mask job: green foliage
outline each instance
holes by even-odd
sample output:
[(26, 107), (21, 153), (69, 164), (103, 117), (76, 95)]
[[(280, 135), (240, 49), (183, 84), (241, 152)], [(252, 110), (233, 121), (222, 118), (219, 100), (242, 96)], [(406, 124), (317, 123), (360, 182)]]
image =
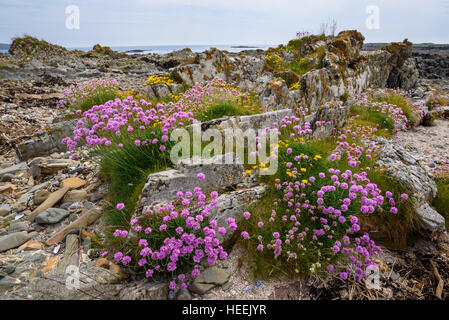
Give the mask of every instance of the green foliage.
[(358, 124), (362, 124), (381, 129), (387, 129), (390, 133), (394, 133), (394, 121), (387, 113), (383, 113), (375, 110), (371, 108), (356, 106), (351, 107), (351, 115), (358, 115), (357, 120)]
[[(301, 167), (307, 171), (299, 173), (306, 179), (311, 176), (317, 177), (320, 172), (327, 173), (329, 168), (339, 169), (343, 172), (349, 168), (347, 160), (331, 161), (327, 159), (335, 147), (336, 143), (335, 137), (322, 139), (311, 140), (306, 143), (299, 141), (292, 142), (287, 145), (280, 143), (279, 158), (279, 167), (276, 175), (265, 177), (266, 192), (262, 200), (249, 209), (253, 221), (262, 221), (266, 222), (262, 229), (253, 223), (246, 220), (240, 222), (239, 229), (244, 230), (253, 235), (261, 236), (265, 239), (272, 238), (272, 232), (287, 233), (289, 228), (279, 218), (271, 223), (267, 223), (272, 213), (272, 209), (276, 209), (279, 215), (289, 208), (286, 203), (278, 200), (283, 198), (283, 191), (275, 188), (276, 179), (283, 181), (296, 180), (288, 176), (285, 164), (289, 162), (294, 162), (295, 155), (306, 155), (309, 159), (301, 158)], [(290, 247), (291, 251), (298, 254), (298, 259), (287, 259), (283, 258), (273, 259), (273, 253), (268, 250), (261, 252), (256, 250), (259, 240), (255, 236), (243, 242), (251, 258), (250, 266), (257, 278), (267, 278), (280, 275), (306, 277), (310, 274), (310, 269), (315, 262), (320, 261), (324, 264), (334, 263), (336, 258), (332, 253), (331, 248), (335, 240), (326, 239), (321, 247), (316, 246), (312, 241), (303, 241), (304, 245), (308, 245), (306, 250)], [(307, 199), (313, 203), (317, 198), (316, 192), (324, 185), (330, 184), (330, 177), (323, 179), (318, 179), (304, 190)], [(319, 226), (317, 221), (312, 221), (311, 216), (304, 214), (301, 220), (301, 225), (312, 229)], [(337, 208), (340, 204), (338, 198), (327, 198), (325, 204)], [(361, 166), (367, 166), (372, 163), (363, 157)], [(353, 214), (357, 214), (361, 207), (355, 205)], [(291, 154), (286, 153), (286, 147), (293, 149)], [(341, 234), (345, 231), (341, 228)], [(322, 271), (317, 269), (318, 273)]]
[(449, 228), (449, 178), (441, 178), (436, 180), (437, 188), (438, 191), (437, 196), (433, 201), (432, 205), (446, 220), (446, 228)]
[(101, 105), (105, 103), (110, 100), (116, 99), (116, 93), (114, 89), (110, 88), (98, 88), (92, 95), (82, 98), (75, 102), (69, 104), (68, 107), (74, 111), (79, 110), (86, 111), (91, 108), (95, 105)]
[(203, 122), (228, 116), (234, 116), (249, 115), (255, 113), (246, 108), (236, 103), (230, 102), (219, 102), (199, 111), (196, 115), (196, 119)]
[(418, 119), (415, 108), (410, 100), (404, 96), (400, 94), (395, 93), (391, 93), (386, 97), (382, 97), (376, 100), (381, 101), (383, 101), (390, 104), (396, 105), (396, 106), (401, 108), (403, 112), (403, 114), (407, 117), (408, 121), (408, 125), (409, 127), (413, 127), (417, 125)]
[(297, 74), (302, 75), (308, 72), (313, 69), (318, 68), (322, 68), (322, 64), (325, 54), (326, 50), (326, 46), (322, 46), (318, 48), (317, 47), (316, 51), (310, 54), (303, 58), (299, 58), (286, 66), (286, 68), (291, 70)]
[(372, 183), (374, 183), (383, 191), (390, 191), (395, 195), (396, 205), (398, 212), (397, 214), (391, 214), (388, 210), (386, 203), (383, 207), (383, 211), (366, 217), (365, 222), (372, 226), (374, 225), (376, 230), (387, 235), (384, 243), (395, 249), (403, 249), (410, 245), (410, 242), (414, 237), (419, 227), (419, 219), (414, 210), (414, 205), (412, 199), (404, 200), (397, 197), (404, 193), (409, 194), (410, 192), (404, 185), (383, 173), (383, 169), (373, 169), (368, 172), (368, 177)]
[[(145, 146), (137, 146), (133, 141), (134, 139), (127, 138), (127, 133), (123, 132), (121, 137), (111, 137), (115, 143), (108, 147), (103, 146), (99, 147), (98, 151), (101, 159), (100, 164), (101, 172), (107, 179), (110, 185), (109, 188), (108, 200), (110, 204), (106, 215), (107, 223), (111, 228), (129, 226), (129, 221), (143, 187), (149, 174), (166, 169), (171, 163), (169, 152), (160, 152), (157, 146), (150, 143)], [(155, 135), (151, 135), (147, 130), (140, 132), (138, 138), (142, 140), (156, 138), (160, 140), (162, 135), (161, 129), (155, 128)], [(124, 203), (126, 208), (119, 212), (113, 207), (118, 203)], [(168, 150), (169, 150), (174, 142), (168, 141), (165, 144)], [(121, 148), (116, 145), (121, 142), (124, 146)]]

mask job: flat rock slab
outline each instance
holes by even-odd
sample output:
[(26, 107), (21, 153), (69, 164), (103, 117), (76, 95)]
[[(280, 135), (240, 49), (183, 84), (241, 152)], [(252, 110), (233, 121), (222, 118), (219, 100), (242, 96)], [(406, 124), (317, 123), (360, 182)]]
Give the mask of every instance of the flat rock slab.
[(79, 265), (79, 252), (78, 254), (79, 246), (79, 242), (78, 235), (71, 234), (67, 236), (66, 242), (66, 246), (64, 255), (64, 259), (61, 262), (58, 267), (58, 274), (65, 274), (68, 266), (73, 266), (78, 267)]
[(65, 218), (70, 214), (70, 212), (66, 210), (58, 208), (49, 208), (43, 212), (38, 215), (35, 219), (36, 223), (41, 224), (54, 224), (59, 222)]
[(10, 167), (5, 168), (0, 170), (0, 178), (7, 174), (13, 174), (21, 171), (25, 171), (29, 169), (28, 164), (27, 166), (26, 162), (22, 162), (20, 163)]
[(61, 184), (63, 188), (68, 187), (72, 189), (75, 189), (83, 186), (86, 185), (86, 181), (76, 177), (73, 177), (65, 179), (61, 182)]
[(16, 148), (16, 154), (21, 161), (40, 156), (48, 155), (54, 152), (62, 152), (67, 150), (66, 146), (62, 144), (62, 139), (72, 134), (77, 125), (78, 119), (66, 121), (53, 124), (40, 131), (31, 139), (17, 145)]
[(231, 270), (222, 269), (214, 266), (208, 268), (201, 272), (201, 274), (197, 277), (195, 279), (191, 285), (190, 290), (194, 292), (199, 294), (203, 294), (210, 290), (216, 286), (225, 284), (229, 280), (231, 276)]
[[(193, 191), (195, 187), (201, 187), (203, 193), (207, 193), (215, 190), (219, 190), (234, 186), (242, 182), (244, 174), (244, 169), (240, 159), (235, 153), (229, 153), (224, 155), (220, 155), (207, 159), (182, 160), (177, 163), (177, 170), (173, 169), (149, 175), (142, 192), (141, 204), (144, 213), (149, 206), (155, 203), (170, 203), (177, 198), (176, 195), (178, 191)], [(199, 173), (204, 173), (206, 178), (200, 181), (196, 178)]]
[(21, 245), (30, 239), (30, 237), (26, 231), (21, 231), (23, 232), (19, 232), (7, 235), (0, 237), (0, 252), (2, 252), (10, 249), (15, 248)]

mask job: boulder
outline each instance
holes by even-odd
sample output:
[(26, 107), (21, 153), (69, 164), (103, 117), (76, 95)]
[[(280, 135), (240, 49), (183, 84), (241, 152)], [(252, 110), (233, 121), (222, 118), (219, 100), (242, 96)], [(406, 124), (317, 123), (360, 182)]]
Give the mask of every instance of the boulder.
[[(147, 208), (157, 203), (170, 203), (177, 198), (175, 194), (179, 191), (191, 191), (198, 186), (202, 188), (202, 192), (207, 193), (216, 190), (225, 189), (236, 185), (241, 182), (244, 174), (244, 169), (241, 160), (233, 153), (229, 153), (224, 155), (218, 155), (208, 159), (194, 158), (193, 160), (187, 159), (181, 160), (177, 163), (176, 168), (161, 172), (150, 174), (142, 191), (140, 203), (140, 207), (143, 207), (142, 214), (146, 211)], [(199, 181), (197, 176), (200, 172), (206, 174), (206, 179)]]
[(437, 194), (437, 187), (432, 175), (422, 168), (413, 156), (401, 146), (383, 138), (378, 138), (378, 142), (381, 147), (379, 160), (376, 162), (376, 166), (382, 169), (384, 173), (400, 183), (409, 190), (409, 194), (414, 203), (416, 215), (419, 217), (421, 226), (423, 231), (423, 235), (432, 235), (437, 232), (445, 230), (445, 219), (429, 205), (433, 199)]
[(218, 202), (218, 205), (214, 207), (209, 215), (209, 220), (217, 220), (217, 227), (224, 227), (228, 230), (224, 236), (218, 235), (217, 236), (223, 246), (228, 247), (235, 241), (234, 232), (228, 229), (227, 218), (234, 218), (237, 224), (243, 219), (243, 212), (247, 210), (250, 206), (260, 200), (263, 196), (265, 192), (265, 186), (258, 186), (252, 188), (226, 193), (221, 195), (217, 198)]

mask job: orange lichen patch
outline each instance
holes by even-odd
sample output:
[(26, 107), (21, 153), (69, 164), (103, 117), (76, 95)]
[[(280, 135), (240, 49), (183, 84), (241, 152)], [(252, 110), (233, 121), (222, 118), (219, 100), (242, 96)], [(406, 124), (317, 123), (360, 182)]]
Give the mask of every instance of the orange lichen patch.
[(45, 266), (41, 269), (42, 273), (46, 273), (50, 271), (58, 265), (58, 256), (54, 256), (54, 257), (48, 260)]

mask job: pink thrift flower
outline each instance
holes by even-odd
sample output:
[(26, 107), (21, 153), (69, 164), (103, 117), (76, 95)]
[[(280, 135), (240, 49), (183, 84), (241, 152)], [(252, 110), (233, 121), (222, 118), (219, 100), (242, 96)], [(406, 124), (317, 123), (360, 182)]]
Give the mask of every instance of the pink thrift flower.
[(198, 173), (197, 178), (198, 180), (202, 180), (206, 178), (204, 177), (206, 177), (204, 173)]

